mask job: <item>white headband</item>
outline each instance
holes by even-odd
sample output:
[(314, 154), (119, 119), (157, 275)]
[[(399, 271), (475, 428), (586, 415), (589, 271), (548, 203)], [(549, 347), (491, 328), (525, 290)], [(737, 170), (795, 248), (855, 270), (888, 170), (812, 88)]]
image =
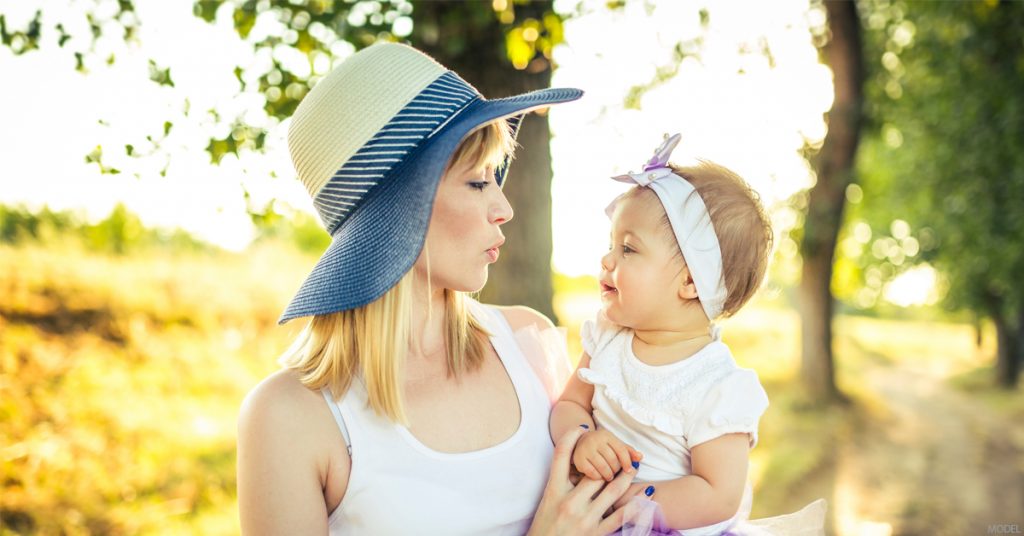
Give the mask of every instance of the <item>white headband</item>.
[[(664, 208), (696, 288), (703, 310), (712, 321), (722, 313), (727, 294), (722, 273), (722, 257), (719, 242), (705, 204), (690, 182), (672, 172), (667, 163), (672, 151), (680, 140), (680, 134), (675, 134), (665, 140), (645, 166), (642, 172), (611, 177), (619, 182), (634, 183), (643, 187), (648, 187), (656, 193)], [(606, 212), (610, 218), (621, 195), (607, 207)]]

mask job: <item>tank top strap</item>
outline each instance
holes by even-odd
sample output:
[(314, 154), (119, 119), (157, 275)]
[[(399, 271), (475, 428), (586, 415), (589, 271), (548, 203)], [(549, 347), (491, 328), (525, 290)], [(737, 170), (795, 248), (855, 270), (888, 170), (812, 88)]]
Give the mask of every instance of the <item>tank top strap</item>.
[(330, 410), (342, 434), (349, 455), (352, 456), (352, 443), (349, 431), (339, 406), (332, 393), (329, 387), (325, 387), (319, 390), (325, 399)]
[(547, 401), (548, 396), (542, 380), (536, 371), (531, 367), (525, 354), (516, 339), (515, 334), (505, 315), (495, 306), (482, 304), (469, 298), (467, 302), (474, 316), (491, 334), (490, 340), (517, 390), (522, 392), (523, 397), (531, 401), (538, 400), (538, 393), (541, 400)]
[(513, 335), (512, 329), (504, 315), (497, 307), (483, 304), (473, 299), (466, 299), (465, 302), (473, 317), (479, 322), (491, 333), (492, 341), (494, 338), (505, 339), (510, 339)]

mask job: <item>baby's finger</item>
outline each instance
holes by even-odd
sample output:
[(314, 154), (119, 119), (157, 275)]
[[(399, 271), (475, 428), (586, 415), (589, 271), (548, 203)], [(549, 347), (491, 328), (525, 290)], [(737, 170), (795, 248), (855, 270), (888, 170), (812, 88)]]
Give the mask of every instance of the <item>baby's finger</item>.
[(610, 445), (605, 445), (598, 451), (612, 471), (613, 475), (624, 467), (628, 467), (629, 463), (622, 465), (618, 456), (614, 448)]
[(639, 461), (643, 459), (643, 454), (632, 447), (627, 446), (632, 461)]
[(577, 470), (585, 476), (591, 479), (596, 480), (603, 480), (602, 476), (589, 460), (583, 460), (576, 466)]
[(630, 448), (623, 444), (614, 448), (614, 452), (617, 457), (617, 460), (621, 468), (623, 468), (631, 466), (633, 462), (630, 455)]
[(614, 477), (615, 473), (609, 465), (601, 455), (597, 455), (589, 459), (590, 462), (600, 475), (600, 478), (606, 481), (611, 481)]

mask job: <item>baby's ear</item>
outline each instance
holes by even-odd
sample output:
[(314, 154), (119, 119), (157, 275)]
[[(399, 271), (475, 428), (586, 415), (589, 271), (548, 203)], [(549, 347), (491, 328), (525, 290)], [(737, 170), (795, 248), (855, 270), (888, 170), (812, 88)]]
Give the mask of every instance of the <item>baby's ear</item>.
[(686, 301), (694, 300), (698, 298), (697, 289), (687, 266), (684, 266), (681, 274), (678, 295), (680, 298)]

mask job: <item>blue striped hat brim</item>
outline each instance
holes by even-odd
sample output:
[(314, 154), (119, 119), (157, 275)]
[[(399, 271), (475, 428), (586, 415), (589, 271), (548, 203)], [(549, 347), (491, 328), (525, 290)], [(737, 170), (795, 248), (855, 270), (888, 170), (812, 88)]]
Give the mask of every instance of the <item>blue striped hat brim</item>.
[(423, 247), (438, 184), (451, 156), (462, 140), (478, 127), (498, 119), (512, 119), (517, 127), (522, 115), (532, 110), (578, 99), (582, 94), (581, 90), (569, 88), (550, 88), (504, 99), (486, 100), (482, 98), (473, 100), (438, 131), (420, 143), (390, 169), (348, 214), (332, 236), (332, 241), (279, 319), (279, 323), (304, 316), (319, 315), (360, 307), (376, 300), (396, 284), (413, 266)]

